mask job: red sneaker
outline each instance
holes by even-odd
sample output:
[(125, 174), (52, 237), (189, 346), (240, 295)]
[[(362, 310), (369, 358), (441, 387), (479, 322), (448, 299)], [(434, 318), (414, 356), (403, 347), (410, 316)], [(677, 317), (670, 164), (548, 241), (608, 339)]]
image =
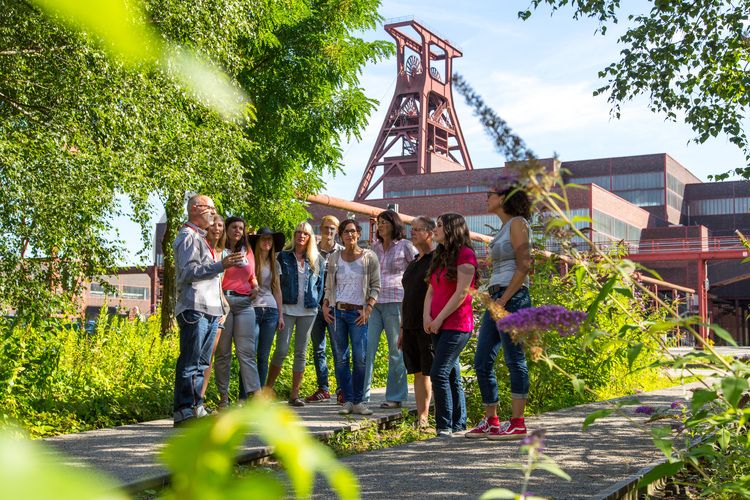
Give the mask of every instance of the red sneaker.
[(527, 430), (523, 419), (513, 419), (510, 421), (504, 421), (498, 426), (500, 427), (490, 429), (487, 435), (487, 439), (492, 440), (510, 440), (521, 439), (527, 435)]
[(473, 429), (465, 433), (464, 436), (471, 439), (474, 438), (486, 438), (491, 430), (492, 429), (499, 430), (499, 422), (496, 416), (494, 419), (483, 418), (477, 426)]
[(305, 398), (305, 403), (313, 403), (329, 401), (331, 397), (329, 392), (322, 389), (318, 388), (313, 394)]
[(337, 389), (336, 392), (336, 397), (338, 406), (339, 405), (344, 405), (344, 399), (343, 392), (341, 389)]

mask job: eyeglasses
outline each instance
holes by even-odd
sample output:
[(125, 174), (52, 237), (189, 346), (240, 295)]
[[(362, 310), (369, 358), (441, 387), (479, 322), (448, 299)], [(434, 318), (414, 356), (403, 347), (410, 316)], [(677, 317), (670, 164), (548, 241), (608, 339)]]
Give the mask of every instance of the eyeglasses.
[(204, 207), (210, 210), (216, 211), (216, 207), (212, 205), (204, 204), (197, 204), (193, 206), (200, 207)]
[(347, 229), (341, 232), (344, 234), (351, 235), (353, 235), (359, 232), (355, 229)]
[(412, 227), (412, 232), (428, 232), (429, 230), (425, 227)]

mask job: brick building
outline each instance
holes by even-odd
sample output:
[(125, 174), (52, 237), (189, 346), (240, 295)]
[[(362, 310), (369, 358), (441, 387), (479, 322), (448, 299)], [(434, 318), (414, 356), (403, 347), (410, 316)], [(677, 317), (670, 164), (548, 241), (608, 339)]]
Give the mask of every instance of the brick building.
[[(643, 257), (645, 267), (656, 270), (664, 280), (700, 292), (707, 283), (709, 320), (725, 326), (741, 344), (750, 345), (747, 316), (750, 303), (750, 264), (744, 265), (737, 259), (725, 259), (720, 256), (726, 249), (740, 247), (735, 230), (750, 236), (750, 181), (704, 183), (667, 154), (657, 154), (573, 161), (541, 160), (547, 169), (562, 169), (566, 182), (582, 185), (582, 189), (569, 189), (571, 216), (580, 215), (589, 217), (593, 223), (578, 223), (591, 231), (593, 241), (603, 246), (623, 241), (636, 261), (639, 254), (649, 254), (649, 258)], [(498, 223), (496, 216), (485, 213), (487, 188), (496, 176), (503, 173), (507, 167), (404, 175), (399, 173), (383, 176), (383, 197), (364, 201), (368, 205), (385, 208), (394, 204), (402, 214), (434, 216), (450, 211), (464, 214), (472, 231), (489, 234)], [(330, 212), (344, 219), (346, 212), (313, 205), (311, 211), (315, 220)], [(688, 311), (697, 310), (698, 298), (688, 297)], [(364, 236), (370, 233), (369, 220), (361, 220)], [(668, 250), (663, 261), (651, 253)]]

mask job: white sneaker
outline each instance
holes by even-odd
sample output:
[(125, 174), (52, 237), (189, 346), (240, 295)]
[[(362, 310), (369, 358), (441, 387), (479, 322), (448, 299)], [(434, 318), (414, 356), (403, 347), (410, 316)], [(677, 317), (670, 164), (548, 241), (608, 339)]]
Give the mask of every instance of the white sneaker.
[(353, 410), (353, 406), (354, 406), (352, 402), (345, 402), (339, 412), (340, 415), (346, 415), (351, 414)]
[(362, 415), (369, 415), (373, 414), (373, 411), (368, 408), (366, 403), (362, 402), (360, 403), (354, 404), (351, 409), (351, 413)]

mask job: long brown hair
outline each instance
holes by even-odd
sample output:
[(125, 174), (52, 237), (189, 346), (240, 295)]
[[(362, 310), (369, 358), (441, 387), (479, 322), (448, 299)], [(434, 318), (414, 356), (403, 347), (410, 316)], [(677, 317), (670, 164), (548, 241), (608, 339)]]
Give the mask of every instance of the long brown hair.
[[(435, 273), (442, 269), (445, 269), (445, 276), (448, 280), (457, 281), (457, 259), (461, 248), (465, 246), (474, 251), (472, 244), (468, 227), (463, 216), (455, 213), (447, 213), (440, 215), (437, 219), (438, 223), (442, 223), (444, 235), (444, 241), (438, 244), (427, 275), (428, 279)], [(474, 279), (476, 284), (478, 277), (476, 269)]]
[(269, 265), (271, 273), (271, 289), (272, 293), (280, 292), (280, 280), (276, 263), (277, 250), (276, 249), (273, 241), (273, 237), (270, 236), (272, 245), (267, 258), (265, 262), (261, 261), (261, 257), (260, 244), (263, 236), (258, 237), (255, 245), (254, 252), (256, 275), (260, 277), (262, 274), (262, 270), (265, 265)]

